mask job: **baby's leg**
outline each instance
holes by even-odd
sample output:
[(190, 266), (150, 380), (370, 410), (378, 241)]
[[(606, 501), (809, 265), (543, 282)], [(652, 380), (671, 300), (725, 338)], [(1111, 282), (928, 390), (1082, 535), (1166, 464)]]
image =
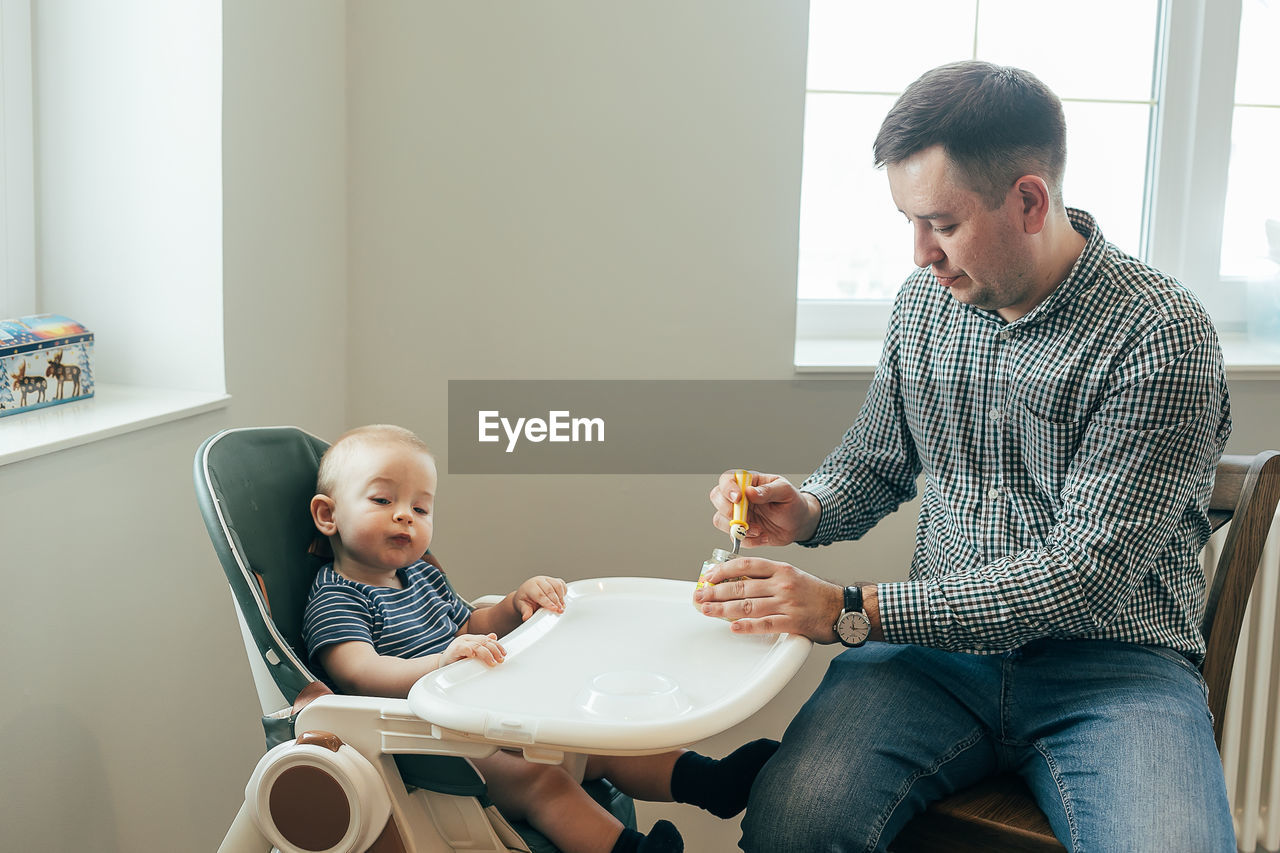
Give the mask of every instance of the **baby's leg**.
[(489, 757), (474, 761), (485, 777), (491, 799), (508, 820), (526, 820), (566, 853), (610, 853), (623, 829), (622, 824), (588, 795), (576, 780), (558, 766), (533, 764), (514, 754), (500, 751)]

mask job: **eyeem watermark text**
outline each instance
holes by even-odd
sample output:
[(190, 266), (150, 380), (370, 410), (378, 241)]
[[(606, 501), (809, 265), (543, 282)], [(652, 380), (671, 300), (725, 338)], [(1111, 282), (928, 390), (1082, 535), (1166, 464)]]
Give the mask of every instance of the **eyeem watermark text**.
[(513, 422), (496, 410), (480, 410), (478, 414), (478, 441), (488, 443), (500, 441), (499, 427), (507, 438), (506, 453), (512, 453), (521, 437), (530, 442), (538, 443), (547, 440), (553, 442), (604, 442), (604, 418), (573, 417), (568, 410), (550, 410), (547, 419), (518, 417)]

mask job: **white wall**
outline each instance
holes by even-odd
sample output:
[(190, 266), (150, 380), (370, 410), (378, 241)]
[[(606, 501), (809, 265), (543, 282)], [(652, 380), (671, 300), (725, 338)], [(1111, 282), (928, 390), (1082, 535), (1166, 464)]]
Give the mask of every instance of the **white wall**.
[[(389, 419), (414, 427), (447, 456), (444, 403), (448, 378), (729, 377), (742, 328), (751, 340), (737, 362), (754, 378), (790, 378), (805, 29), (804, 5), (718, 0), (623, 5), (541, 0), (536, 4), (224, 0), (223, 17), (222, 252), (228, 410), (4, 467), (0, 483), (0, 561), (12, 578), (0, 602), (0, 750), (0, 849), (116, 853), (214, 849), (237, 807), (246, 777), (262, 750), (256, 703), (224, 584), (196, 511), (190, 480), (191, 455), (201, 439), (224, 426), (292, 422), (328, 437), (355, 423)], [(537, 570), (554, 569), (568, 578), (633, 573), (691, 577), (719, 536), (710, 527), (706, 477), (488, 477), (443, 475), (436, 546), (466, 592), (503, 589)], [(860, 542), (785, 557), (831, 578), (902, 576), (914, 515), (908, 507)], [(1277, 445), (1280, 382), (1233, 383), (1239, 450)], [(761, 734), (777, 735), (815, 684), (832, 650), (821, 649), (774, 706), (707, 745), (713, 754)], [(44, 221), (41, 266), (91, 274), (81, 257), (96, 223), (60, 216)], [(738, 829), (687, 807), (641, 807), (642, 825), (664, 816), (677, 821), (694, 851), (732, 850)], [(41, 173), (72, 167), (73, 139), (41, 138)], [(82, 3), (38, 0), (37, 19), (68, 21)], [(866, 383), (851, 381), (847, 410), (797, 413), (841, 422), (854, 414)], [(750, 413), (691, 412), (749, 428)], [(615, 524), (621, 510), (640, 532), (624, 538)], [(65, 186), (58, 203), (76, 204), (75, 186)], [(142, 0), (115, 7), (150, 10)]]

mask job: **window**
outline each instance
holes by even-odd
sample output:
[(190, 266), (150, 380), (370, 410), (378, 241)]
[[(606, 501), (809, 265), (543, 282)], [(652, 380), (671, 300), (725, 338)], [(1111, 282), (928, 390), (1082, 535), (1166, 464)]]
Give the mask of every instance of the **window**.
[(1225, 333), (1244, 329), (1246, 266), (1267, 251), (1265, 222), (1279, 219), (1280, 173), (1272, 161), (1280, 127), (1280, 79), (1267, 63), (1280, 29), (1276, 0), (1164, 2), (1160, 0), (1082, 0), (1069, 4), (1033, 4), (1009, 0), (923, 0), (909, 4), (875, 4), (834, 0), (811, 0), (798, 273), (797, 364), (804, 339), (879, 337), (893, 296), (910, 270), (910, 233), (891, 202), (884, 173), (871, 167), (871, 146), (882, 118), (906, 85), (932, 66), (973, 57), (1032, 70), (1062, 98), (1068, 127), (1068, 163), (1063, 190), (1066, 203), (1094, 213), (1108, 239), (1193, 285)]
[[(1280, 193), (1280, 166), (1276, 159), (1280, 137), (1280, 80), (1274, 56), (1276, 38), (1280, 35), (1280, 3), (1253, 0), (1245, 3), (1242, 10), (1232, 126), (1230, 167), (1227, 188), (1226, 214), (1223, 228), (1221, 270), (1224, 275), (1247, 275), (1254, 259), (1268, 254), (1272, 248), (1267, 239), (1267, 221), (1280, 219), (1280, 209), (1276, 198)], [(1269, 232), (1275, 236), (1279, 222)]]
[(33, 201), (31, 32), (29, 0), (0, 0), (0, 319), (31, 313), (35, 310), (34, 232), (34, 210)]
[[(38, 310), (68, 315), (94, 332), (94, 399), (0, 419), (0, 465), (225, 406), (222, 311), (223, 246), (222, 171), (222, 4), (216, 0), (176, 3), (160, 0), (35, 4), (34, 18), (29, 0), (2, 0), (6, 74), (10, 66), (9, 35), (25, 31), (29, 43), (25, 91), (35, 122), (24, 131), (27, 147), (35, 140), (38, 196), (26, 191), (26, 219), (39, 210), (39, 241), (26, 237), (26, 250), (39, 259), (23, 274), (12, 277), (9, 252), (0, 289), (4, 316)], [(14, 218), (6, 213), (6, 247), (14, 247)], [(15, 7), (26, 14), (24, 26), (15, 26), (10, 14)], [(8, 125), (11, 81), (5, 77), (5, 120)]]
[[(1280, 34), (1280, 4), (1273, 0), (1245, 0), (1242, 10), (1232, 112), (1229, 164), (1221, 239), (1220, 276), (1227, 290), (1239, 299), (1243, 285), (1244, 311), (1248, 323), (1258, 323), (1262, 335), (1280, 342), (1280, 277), (1276, 276), (1280, 259), (1280, 169), (1276, 157), (1280, 135), (1280, 75), (1276, 74), (1274, 54), (1276, 41)], [(1235, 305), (1223, 311), (1240, 310)]]

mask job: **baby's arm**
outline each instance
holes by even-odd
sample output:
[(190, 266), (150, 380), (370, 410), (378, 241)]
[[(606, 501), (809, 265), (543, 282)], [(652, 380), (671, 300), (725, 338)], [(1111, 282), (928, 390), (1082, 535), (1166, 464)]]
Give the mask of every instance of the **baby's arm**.
[(424, 675), (455, 661), (473, 657), (492, 667), (505, 659), (505, 652), (494, 634), (482, 635), (459, 633), (443, 652), (411, 659), (380, 655), (371, 644), (361, 641), (348, 641), (325, 647), (317, 652), (317, 658), (337, 686), (345, 693), (404, 698), (416, 681)]
[(495, 633), (499, 636), (504, 636), (542, 608), (561, 614), (564, 609), (564, 599), (567, 589), (563, 579), (545, 576), (537, 576), (527, 580), (497, 604), (474, 610), (464, 630), (479, 634)]

